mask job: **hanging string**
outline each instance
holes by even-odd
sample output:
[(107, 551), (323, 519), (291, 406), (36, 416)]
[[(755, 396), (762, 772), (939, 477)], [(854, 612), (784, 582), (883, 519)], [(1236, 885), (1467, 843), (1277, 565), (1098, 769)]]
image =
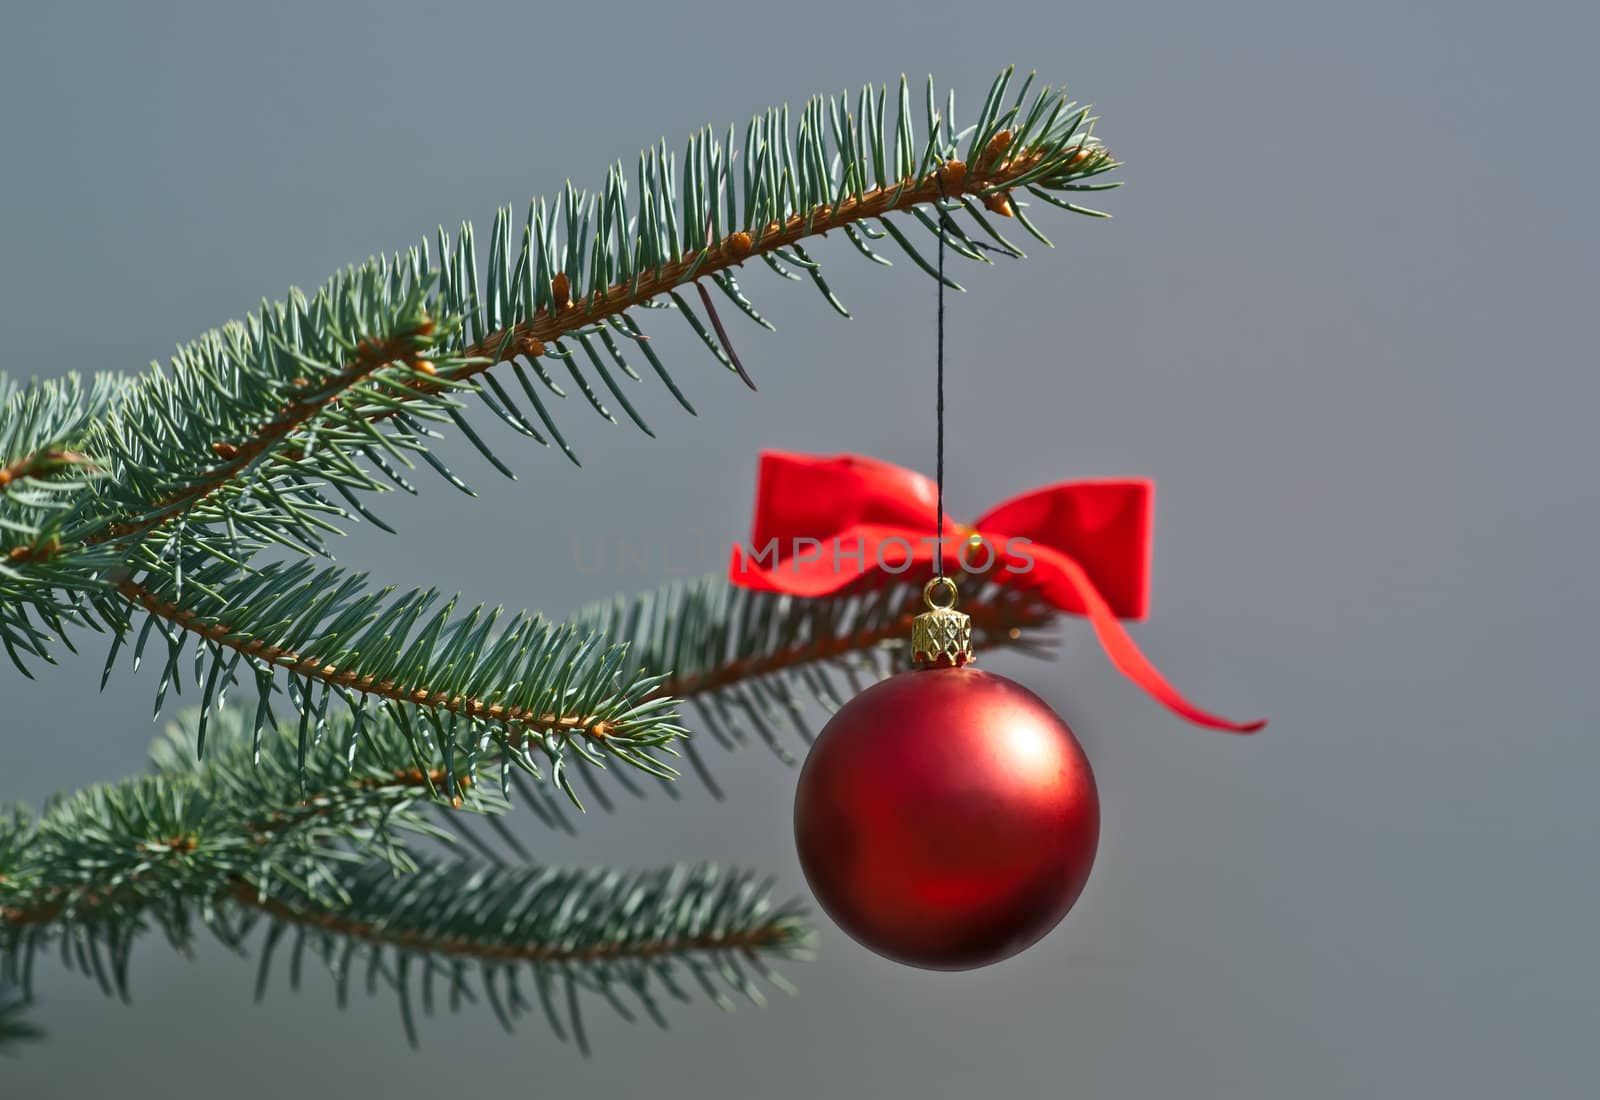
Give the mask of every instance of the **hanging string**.
[[(944, 522), (945, 414), (944, 378), (945, 374), (945, 266), (947, 233), (959, 232), (945, 208), (948, 198), (943, 182), (944, 170), (942, 166), (933, 173), (940, 194), (936, 209), (938, 230), (937, 265), (936, 403), (936, 471), (937, 501), (935, 539), (936, 552), (935, 561), (936, 577), (945, 578), (943, 535)], [(986, 244), (967, 241), (972, 248), (987, 251), (999, 251)]]
[(938, 210), (937, 303), (936, 370), (936, 458), (937, 514), (935, 534), (936, 561), (936, 577), (945, 577), (943, 537), (944, 515), (944, 450), (945, 428), (944, 367), (945, 345), (945, 209), (946, 195), (943, 184), (943, 167), (935, 171), (940, 199)]

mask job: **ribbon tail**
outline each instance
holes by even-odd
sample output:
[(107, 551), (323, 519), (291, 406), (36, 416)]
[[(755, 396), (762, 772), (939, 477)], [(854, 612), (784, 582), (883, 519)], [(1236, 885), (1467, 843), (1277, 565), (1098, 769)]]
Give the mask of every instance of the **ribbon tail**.
[(1095, 586), (1082, 566), (1065, 555), (1052, 555), (1061, 567), (1062, 576), (1075, 590), (1083, 602), (1086, 613), (1105, 652), (1113, 665), (1148, 694), (1185, 719), (1203, 727), (1243, 734), (1253, 733), (1265, 727), (1265, 719), (1240, 723), (1214, 715), (1191, 704), (1174, 688), (1144, 655), (1123, 627), (1109, 604)]

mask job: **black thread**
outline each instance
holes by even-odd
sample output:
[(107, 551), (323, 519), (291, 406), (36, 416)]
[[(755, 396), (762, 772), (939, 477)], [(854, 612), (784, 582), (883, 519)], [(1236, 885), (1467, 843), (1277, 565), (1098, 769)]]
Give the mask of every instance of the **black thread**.
[(943, 554), (944, 498), (944, 448), (945, 426), (944, 363), (945, 346), (945, 231), (944, 221), (947, 216), (944, 209), (946, 195), (942, 179), (942, 167), (935, 172), (940, 198), (938, 211), (937, 304), (936, 371), (936, 455), (937, 519), (935, 532), (936, 560), (936, 577), (945, 577)]

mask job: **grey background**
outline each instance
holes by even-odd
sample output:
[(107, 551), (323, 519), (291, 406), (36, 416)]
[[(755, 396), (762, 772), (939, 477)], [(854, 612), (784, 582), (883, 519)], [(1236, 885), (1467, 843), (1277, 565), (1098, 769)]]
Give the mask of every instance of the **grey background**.
[[(0, 278), (10, 373), (140, 367), (184, 339), (348, 263), (573, 179), (598, 183), (608, 159), (813, 92), (932, 71), (973, 109), (996, 68), (1013, 61), (1096, 102), (1106, 140), (1128, 164), (1111, 223), (1048, 217), (1059, 247), (1012, 266), (961, 272), (974, 292), (951, 303), (952, 507), (967, 516), (1022, 488), (1069, 476), (1150, 475), (1160, 482), (1153, 618), (1135, 632), (1155, 660), (1203, 705), (1274, 723), (1255, 740), (1189, 729), (1118, 678), (1077, 623), (1057, 664), (996, 658), (1067, 714), (1091, 752), (1104, 796), (1104, 843), (1090, 887), (1068, 922), (1028, 955), (957, 977), (894, 968), (824, 927), (819, 962), (790, 968), (803, 994), (727, 1017), (706, 1005), (676, 1012), (672, 1031), (597, 1024), (599, 1055), (587, 1062), (534, 1025), (508, 1038), (484, 1011), (434, 1021), (410, 1053), (388, 998), (336, 1013), (325, 983), (251, 1003), (252, 964), (208, 948), (186, 963), (155, 942), (138, 955), (132, 1008), (44, 961), (40, 1015), (53, 1040), (0, 1067), (0, 1094), (33, 1097), (556, 1095), (1247, 1097), (1593, 1095), (1597, 1011), (1593, 673), (1600, 605), (1593, 579), (1596, 231), (1592, 5), (1577, 3), (858, 4), (643, 6), (388, 2), (365, 5), (4, 5), (0, 39)], [(821, 246), (855, 321), (837, 320), (814, 293), (753, 270), (747, 283), (781, 328), (773, 337), (731, 318), (762, 393), (748, 394), (669, 327), (664, 338), (703, 418), (692, 422), (653, 383), (637, 388), (661, 440), (570, 410), (583, 471), (483, 423), (522, 474), (513, 485), (452, 444), (482, 499), (432, 490), (386, 509), (405, 537), (358, 531), (340, 554), (394, 583), (460, 586), (469, 597), (563, 613), (583, 601), (722, 566), (726, 545), (746, 532), (757, 448), (863, 452), (927, 467), (932, 285), (904, 262), (882, 273), (833, 240)], [(639, 865), (706, 856), (773, 869), (787, 892), (803, 891), (787, 828), (793, 773), (757, 747), (719, 760), (730, 798), (655, 799), (587, 820), (575, 841), (516, 820), (542, 859)], [(0, 668), (0, 798), (27, 799), (141, 767), (153, 684), (124, 671), (99, 695), (93, 652), (29, 683)], [(652, 547), (649, 566), (616, 555), (628, 539)]]

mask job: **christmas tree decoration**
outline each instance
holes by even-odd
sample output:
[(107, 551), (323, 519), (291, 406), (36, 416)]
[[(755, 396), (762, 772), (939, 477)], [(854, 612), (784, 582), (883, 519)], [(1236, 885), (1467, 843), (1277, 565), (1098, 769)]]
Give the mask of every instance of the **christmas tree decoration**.
[(957, 587), (945, 570), (993, 574), (1001, 582), (1026, 583), (1062, 611), (1087, 615), (1113, 664), (1165, 705), (1196, 724), (1243, 734), (1261, 729), (1265, 722), (1235, 723), (1186, 702), (1141, 653), (1118, 620), (1146, 614), (1152, 482), (1135, 480), (1054, 485), (1013, 498), (967, 526), (948, 520), (944, 508), (946, 183), (965, 177), (954, 161), (933, 173), (939, 192), (935, 427), (937, 468), (935, 481), (873, 459), (763, 453), (750, 550), (735, 546), (729, 572), (733, 584), (802, 597), (819, 597), (933, 565), (923, 596), (927, 610), (912, 621), (912, 669), (873, 686), (844, 705), (827, 724), (809, 753), (797, 785), (793, 826), (802, 869), (820, 905), (847, 934), (885, 958), (930, 969), (965, 970), (1005, 960), (1039, 940), (1067, 914), (1088, 880), (1098, 842), (1100, 805), (1090, 765), (1069, 727), (1037, 695), (1003, 677), (971, 668), (971, 619), (956, 610)]
[(808, 756), (798, 783), (794, 813), (796, 841), (807, 881), (826, 913), (858, 942), (887, 958), (928, 969), (963, 970), (1001, 961), (1031, 945), (1057, 924), (1074, 903), (1091, 873), (1099, 832), (1099, 801), (1088, 761), (1068, 726), (1036, 695), (1007, 678), (968, 666), (970, 622), (954, 608), (955, 584), (938, 577), (924, 591), (929, 610), (914, 622), (915, 668), (882, 681), (857, 696), (832, 717)]
[(892, 464), (854, 455), (826, 457), (766, 451), (762, 456), (751, 547), (734, 547), (728, 575), (734, 585), (800, 597), (823, 597), (932, 566), (936, 574), (923, 589), (926, 611), (911, 622), (911, 669), (879, 683), (847, 702), (825, 726), (802, 767), (793, 811), (796, 843), (806, 879), (822, 908), (851, 938), (888, 959), (935, 970), (963, 970), (1002, 961), (1034, 943), (1064, 918), (1087, 882), (1099, 839), (1099, 802), (1090, 765), (1069, 727), (1036, 694), (1006, 678), (973, 667), (970, 618), (956, 610), (957, 588), (947, 569), (1028, 586), (1061, 611), (1088, 616), (1113, 664), (1158, 700), (1196, 724), (1243, 734), (1259, 730), (1265, 722), (1235, 722), (1206, 712), (1184, 699), (1141, 653), (1118, 619), (1143, 617), (1147, 611), (1152, 483), (1142, 480), (1064, 483), (1027, 492), (992, 509), (968, 527), (943, 516), (942, 485)]
[(1114, 665), (1172, 710), (1198, 725), (1244, 734), (1260, 730), (1264, 721), (1236, 722), (1202, 710), (1181, 696), (1137, 648), (1118, 618), (1142, 618), (1147, 611), (1152, 483), (1142, 480), (1065, 483), (1027, 492), (992, 509), (969, 527), (936, 516), (939, 486), (919, 474), (872, 458), (765, 452), (762, 458), (751, 548), (734, 547), (728, 577), (737, 586), (814, 598), (893, 579), (916, 567), (938, 570), (923, 590), (927, 610), (911, 622), (911, 667), (849, 700), (826, 725), (806, 759), (797, 787), (793, 824), (803, 872), (820, 905), (851, 938), (888, 959), (930, 969), (961, 970), (1001, 961), (1036, 942), (1060, 921), (1078, 897), (1094, 864), (1100, 809), (1091, 767), (1070, 728), (1034, 693), (1007, 678), (971, 667), (970, 619), (955, 609), (957, 588), (947, 569), (1030, 586), (1056, 609), (1088, 616)]

